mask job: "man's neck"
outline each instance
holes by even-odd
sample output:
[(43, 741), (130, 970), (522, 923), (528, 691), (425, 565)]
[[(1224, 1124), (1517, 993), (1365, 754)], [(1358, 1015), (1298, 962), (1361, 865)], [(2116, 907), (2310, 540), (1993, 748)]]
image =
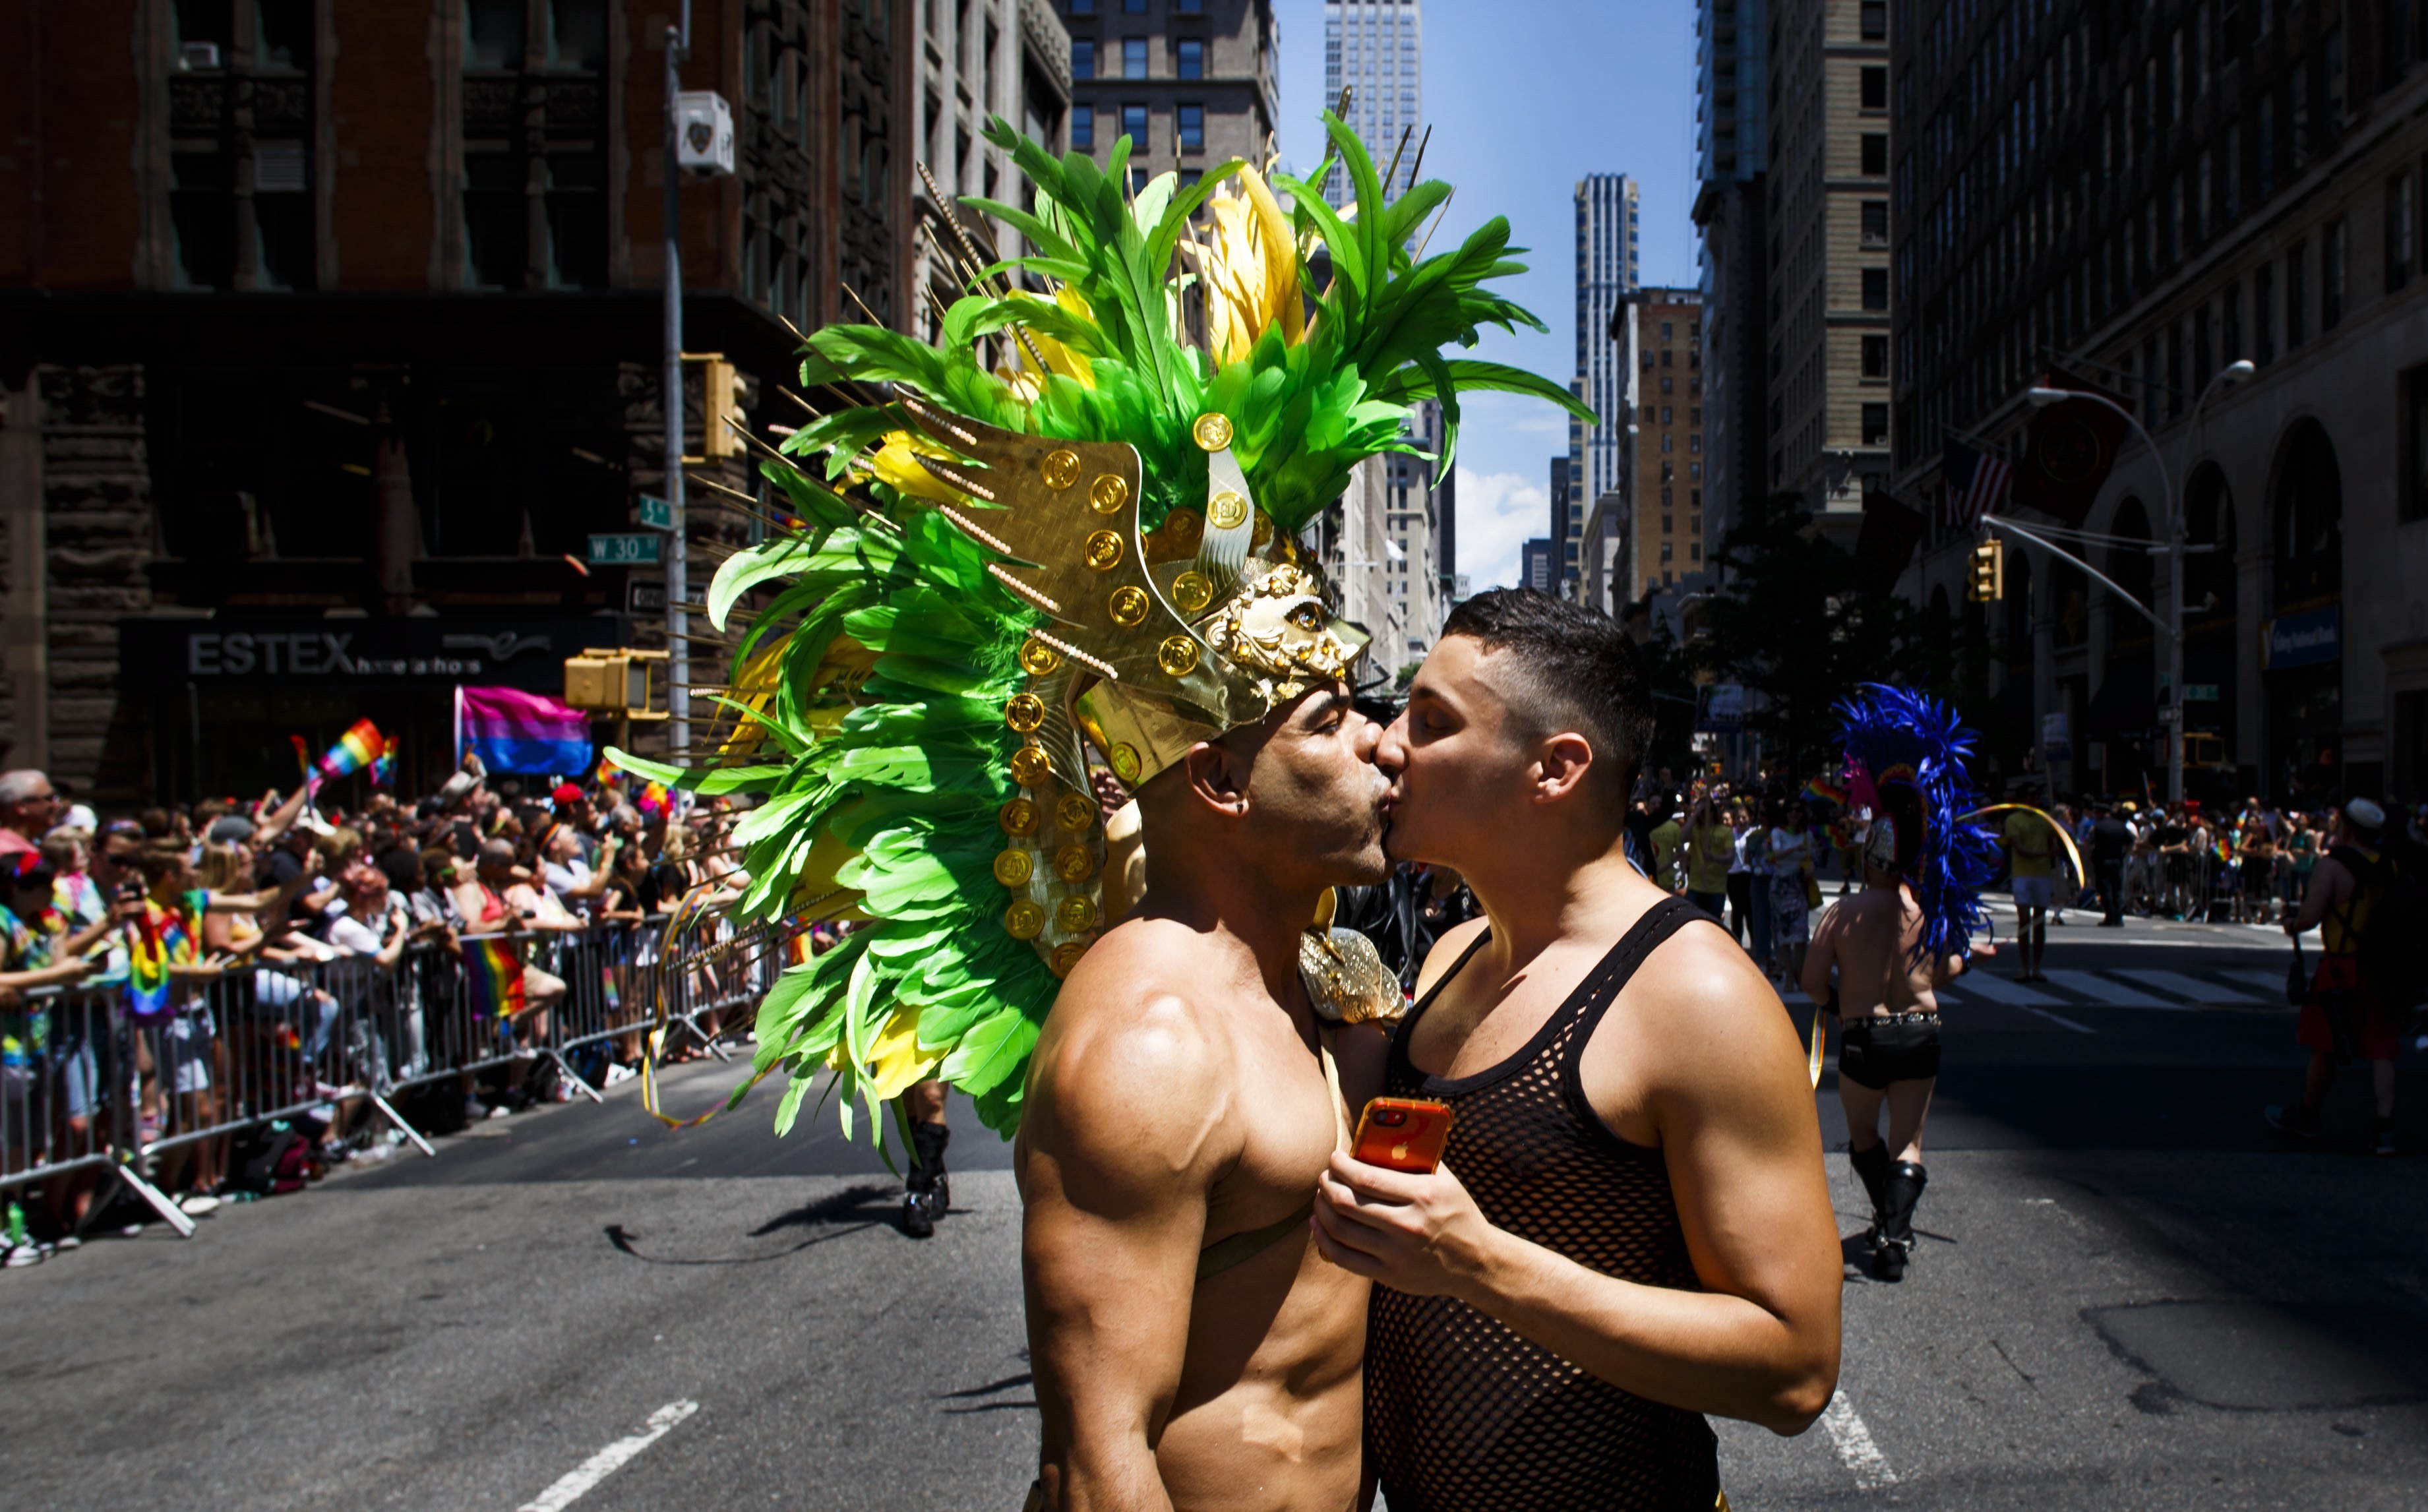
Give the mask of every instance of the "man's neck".
[(1198, 863), (1158, 877), (1153, 860), (1157, 851), (1149, 835), (1147, 885), (1133, 916), (1168, 919), (1212, 938), (1223, 947), (1237, 949), (1258, 975), (1274, 999), (1288, 1006), (1297, 1003), (1298, 938), (1315, 917), (1319, 890), (1284, 885), (1246, 868), (1220, 864), (1215, 858), (1201, 857)]
[(1518, 844), (1502, 847), (1490, 865), (1467, 874), (1469, 888), (1490, 923), (1491, 937), (1511, 961), (1528, 961), (1560, 939), (1606, 935), (1608, 920), (1632, 891), (1641, 889), (1656, 902), (1662, 891), (1642, 878), (1625, 857), (1620, 837), (1614, 834), (1607, 848), (1563, 863), (1557, 847)]

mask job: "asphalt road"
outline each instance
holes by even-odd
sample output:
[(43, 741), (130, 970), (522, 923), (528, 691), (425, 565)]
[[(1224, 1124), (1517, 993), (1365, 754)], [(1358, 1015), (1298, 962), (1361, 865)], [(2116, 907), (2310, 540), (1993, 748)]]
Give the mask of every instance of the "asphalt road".
[[(226, 1208), (183, 1243), (156, 1227), (0, 1276), (0, 1495), (11, 1508), (519, 1508), (583, 1486), (574, 1507), (1017, 1508), (1036, 1435), (1020, 1322), (1016, 1208), (1001, 1143), (965, 1127), (953, 1147), (955, 1210), (933, 1241), (909, 1241), (894, 1226), (895, 1185), (865, 1146), (842, 1141), (830, 1107), (777, 1142), (767, 1091), (696, 1131), (661, 1130), (627, 1084), (602, 1108), (573, 1104), (498, 1121), (285, 1199)], [(2428, 1085), (2406, 1060), (2403, 1160), (2366, 1157), (2357, 1078), (2339, 1088), (2326, 1147), (2285, 1150), (2256, 1119), (2297, 1077), (2277, 941), (2256, 930), (2138, 925), (2117, 936), (2078, 917), (2056, 934), (2049, 964), (2068, 976), (2039, 1003), (1985, 976), (1953, 994), (1914, 1272), (1895, 1288), (1848, 1274), (1842, 1394), (1824, 1422), (1796, 1439), (1721, 1424), (1725, 1481), (1740, 1511), (1879, 1504), (1950, 1508), (2418, 1508), (2428, 1467)], [(677, 1072), (667, 1099), (686, 1113), (716, 1103), (735, 1074), (714, 1065)], [(1858, 1185), (1836, 1154), (1830, 1169), (1845, 1233), (1863, 1225)], [(1827, 1137), (1843, 1139), (1831, 1080), (1818, 1102)]]

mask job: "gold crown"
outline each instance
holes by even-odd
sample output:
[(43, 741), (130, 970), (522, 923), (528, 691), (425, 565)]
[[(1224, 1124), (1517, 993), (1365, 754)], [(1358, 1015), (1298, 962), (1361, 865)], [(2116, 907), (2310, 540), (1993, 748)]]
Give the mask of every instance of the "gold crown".
[(903, 395), (896, 402), (945, 455), (918, 454), (919, 467), (951, 497), (932, 501), (948, 522), (1004, 559), (987, 568), (1008, 590), (1046, 616), (1017, 652), (1025, 683), (1007, 703), (1006, 722), (1024, 738), (1007, 766), (1023, 794), (1004, 808), (1008, 849), (996, 860), (996, 879), (1015, 894), (1003, 920), (1009, 932), (1034, 944), (1058, 973), (1068, 973), (1100, 919), (1101, 855), (1084, 747), (1092, 746), (1126, 790), (1133, 791), (1202, 742), (1255, 720), (1315, 683), (1347, 677), (1365, 647), (1364, 633), (1326, 615), (1320, 582), (1251, 499), (1244, 474), (1229, 449), (1233, 423), (1220, 412), (1199, 416), (1190, 434), (1208, 458), (1207, 494), (1203, 509), (1173, 508), (1157, 531), (1140, 531), (1141, 461), (1131, 445), (1038, 438), (984, 425)]

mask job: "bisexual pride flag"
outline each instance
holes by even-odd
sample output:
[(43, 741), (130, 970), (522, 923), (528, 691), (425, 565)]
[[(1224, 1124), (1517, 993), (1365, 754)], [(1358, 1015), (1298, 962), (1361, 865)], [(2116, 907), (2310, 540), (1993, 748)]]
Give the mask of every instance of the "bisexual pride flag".
[(556, 698), (514, 688), (496, 686), (457, 686), (455, 755), (476, 754), (489, 770), (531, 774), (566, 774), (589, 771), (594, 756), (588, 715)]

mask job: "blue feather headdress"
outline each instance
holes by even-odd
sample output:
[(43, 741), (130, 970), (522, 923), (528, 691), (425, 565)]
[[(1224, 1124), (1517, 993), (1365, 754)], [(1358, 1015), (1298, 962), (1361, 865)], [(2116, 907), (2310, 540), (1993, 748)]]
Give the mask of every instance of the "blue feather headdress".
[(1989, 830), (1964, 817), (1977, 805), (1967, 768), (1977, 737), (1960, 723), (1952, 709), (1920, 694), (1881, 684), (1864, 684), (1858, 696), (1837, 705), (1849, 801), (1891, 821), (1896, 838), (1894, 860), (1885, 863), (1912, 888), (1925, 919), (1915, 961), (1964, 953), (1974, 933), (1990, 926), (1977, 895), (1995, 874), (1999, 845)]

